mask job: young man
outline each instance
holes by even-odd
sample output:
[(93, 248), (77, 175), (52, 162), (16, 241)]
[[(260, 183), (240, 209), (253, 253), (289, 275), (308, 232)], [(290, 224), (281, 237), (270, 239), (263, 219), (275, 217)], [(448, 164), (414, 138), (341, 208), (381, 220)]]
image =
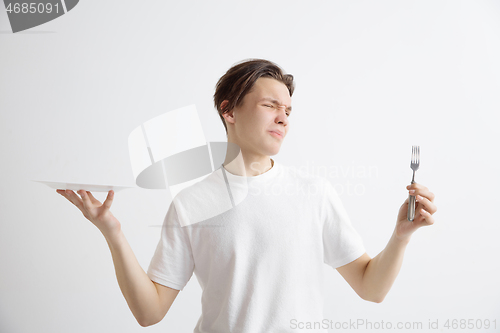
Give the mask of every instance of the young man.
[[(277, 154), (290, 128), (291, 98), (294, 89), (292, 76), (284, 74), (278, 66), (266, 60), (256, 59), (234, 65), (217, 83), (214, 102), (227, 132), (229, 142), (240, 148), (237, 157), (227, 153), (224, 164), (202, 181), (182, 190), (173, 200), (166, 215), (160, 241), (146, 274), (137, 261), (120, 228), (120, 224), (109, 210), (113, 200), (112, 190), (102, 205), (89, 192), (79, 191), (82, 200), (72, 191), (58, 191), (77, 206), (103, 233), (111, 251), (119, 285), (131, 310), (141, 326), (150, 326), (162, 320), (179, 292), (195, 273), (202, 288), (202, 314), (193, 332), (298, 332), (292, 322), (321, 322), (323, 318), (323, 263), (336, 269), (363, 300), (381, 302), (389, 291), (400, 269), (405, 249), (414, 231), (421, 227), (435, 223), (432, 214), (437, 211), (433, 194), (424, 186), (415, 183), (406, 187), (418, 198), (414, 222), (407, 221), (408, 198), (401, 205), (393, 234), (385, 249), (373, 259), (366, 253), (361, 239), (351, 224), (338, 195), (328, 180), (318, 176), (297, 174), (269, 157)], [(198, 220), (189, 219), (197, 214)]]

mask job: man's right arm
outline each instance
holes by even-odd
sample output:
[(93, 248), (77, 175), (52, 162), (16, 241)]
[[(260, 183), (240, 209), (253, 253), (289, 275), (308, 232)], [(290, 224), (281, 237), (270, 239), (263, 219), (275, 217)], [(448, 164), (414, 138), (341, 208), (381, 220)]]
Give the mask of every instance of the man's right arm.
[(121, 229), (116, 235), (105, 237), (111, 252), (118, 283), (130, 309), (140, 325), (144, 327), (156, 324), (163, 319), (176, 297), (179, 291), (153, 282), (139, 264), (131, 248)]
[(138, 322), (143, 327), (155, 324), (163, 319), (180, 290), (170, 288), (154, 283), (148, 276), (139, 264), (121, 229), (121, 224), (113, 215), (110, 210), (114, 197), (114, 190), (109, 190), (106, 200), (102, 203), (95, 198), (90, 191), (78, 190), (80, 197), (71, 190), (56, 189), (56, 192), (60, 194), (75, 205), (82, 213), (90, 221), (98, 228), (105, 238), (111, 251), (118, 283), (131, 311)]

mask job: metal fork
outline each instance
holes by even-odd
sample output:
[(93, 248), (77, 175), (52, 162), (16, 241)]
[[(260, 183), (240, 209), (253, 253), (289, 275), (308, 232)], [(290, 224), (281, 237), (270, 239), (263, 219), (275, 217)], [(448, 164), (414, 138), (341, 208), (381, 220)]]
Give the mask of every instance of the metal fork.
[[(413, 171), (413, 174), (411, 184), (415, 183), (414, 179), (415, 175), (415, 170), (416, 172), (419, 168), (420, 158), (420, 150), (419, 146), (412, 146), (412, 154), (410, 167)], [(415, 196), (409, 195), (409, 204), (408, 208), (407, 219), (412, 222), (414, 220), (415, 214)]]

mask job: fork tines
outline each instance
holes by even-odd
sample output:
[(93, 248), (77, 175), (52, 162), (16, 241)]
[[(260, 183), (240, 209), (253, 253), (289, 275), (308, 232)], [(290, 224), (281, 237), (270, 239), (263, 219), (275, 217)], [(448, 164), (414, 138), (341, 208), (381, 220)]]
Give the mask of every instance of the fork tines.
[(420, 154), (420, 150), (419, 146), (412, 146), (412, 150), (411, 165), (411, 169), (417, 170), (419, 168)]

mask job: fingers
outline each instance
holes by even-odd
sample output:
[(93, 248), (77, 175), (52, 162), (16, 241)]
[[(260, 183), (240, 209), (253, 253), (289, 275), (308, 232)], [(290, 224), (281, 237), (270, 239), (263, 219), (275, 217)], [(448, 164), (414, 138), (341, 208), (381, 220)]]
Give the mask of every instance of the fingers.
[(424, 209), (432, 215), (433, 214), (437, 211), (437, 206), (432, 202), (428, 199), (420, 195), (416, 195), (416, 202), (420, 203), (419, 204), (419, 208), (423, 208)]
[(108, 193), (107, 197), (103, 204), (103, 205), (106, 209), (110, 209), (111, 206), (113, 201), (114, 195), (114, 191), (112, 190), (111, 189)]
[(84, 209), (82, 200), (71, 190), (57, 190), (57, 192), (63, 196), (69, 201), (71, 202), (81, 210), (83, 210)]
[(62, 190), (58, 189), (57, 192), (63, 196), (78, 207), (78, 208), (82, 209), (89, 205), (90, 199), (88, 195), (86, 194), (91, 193), (81, 190), (77, 192), (80, 196), (80, 197), (71, 190)]
[(421, 214), (420, 215), (418, 219), (416, 219), (418, 225), (421, 226), (426, 226), (434, 224), (435, 221), (431, 213), (422, 208), (421, 208), (417, 211)]
[[(81, 209), (89, 208), (96, 205), (101, 206), (101, 202), (94, 197), (90, 191), (80, 190), (76, 192), (81, 196), (76, 195), (72, 190), (63, 190), (59, 189), (55, 191), (60, 194)], [(109, 209), (112, 203), (114, 195), (114, 191), (110, 190), (108, 194), (107, 198), (103, 205)]]
[[(413, 192), (409, 192), (409, 195), (415, 196), (416, 202), (417, 204), (415, 214), (415, 218), (413, 222), (419, 226), (424, 226), (431, 225), (435, 223), (434, 217), (432, 216), (437, 210), (437, 206), (433, 203), (435, 196), (428, 188), (421, 184), (415, 183), (406, 186), (407, 190), (413, 190)], [(408, 205), (409, 201), (408, 197), (402, 205)]]
[(435, 195), (431, 192), (430, 192), (428, 188), (422, 185), (417, 183), (412, 183), (414, 184), (411, 184), (406, 187), (409, 191), (413, 190), (415, 192), (409, 192), (409, 194), (413, 196), (420, 195), (426, 198), (430, 201), (434, 201), (435, 197)]
[(89, 197), (86, 191), (82, 190), (81, 190), (77, 192), (81, 197), (82, 198), (83, 206), (86, 208), (90, 206), (91, 206), (90, 198)]
[(90, 200), (93, 204), (97, 204), (101, 205), (101, 202), (94, 197), (90, 191), (86, 191), (87, 194)]

